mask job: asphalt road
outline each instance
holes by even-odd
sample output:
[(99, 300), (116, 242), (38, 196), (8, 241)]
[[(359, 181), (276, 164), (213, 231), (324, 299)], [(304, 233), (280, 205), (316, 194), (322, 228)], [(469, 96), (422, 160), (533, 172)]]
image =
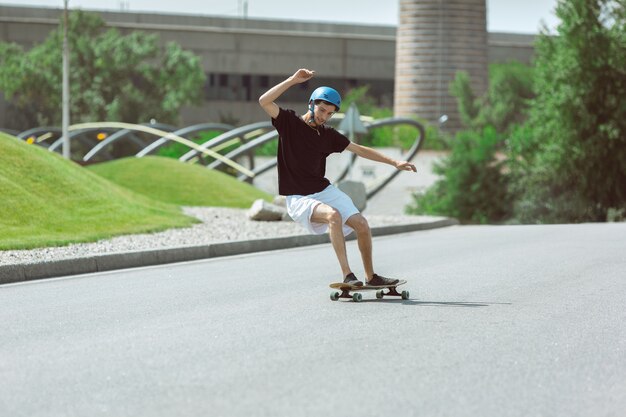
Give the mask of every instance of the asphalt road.
[[(9, 416), (373, 416), (624, 416), (626, 405), (626, 223), (558, 226), (454, 227), (375, 239), (376, 266), (379, 273), (409, 279), (410, 300), (376, 300), (374, 292), (366, 292), (364, 302), (330, 301), (328, 283), (336, 280), (338, 269), (329, 245), (4, 286), (0, 287), (0, 416)], [(348, 245), (353, 267), (359, 276), (358, 250), (354, 242)]]

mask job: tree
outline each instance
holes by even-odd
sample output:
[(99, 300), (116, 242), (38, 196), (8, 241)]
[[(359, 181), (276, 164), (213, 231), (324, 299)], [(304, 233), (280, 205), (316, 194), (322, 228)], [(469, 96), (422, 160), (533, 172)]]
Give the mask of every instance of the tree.
[(515, 143), (517, 156), (523, 156), (516, 172), (519, 200), (516, 205), (516, 216), (523, 221), (558, 222), (605, 221), (610, 209), (622, 209), (626, 207), (626, 74), (626, 7), (622, 1), (596, 0), (559, 1), (555, 14), (562, 20), (557, 29), (557, 36), (550, 36), (544, 28), (536, 46), (536, 73), (535, 80), (537, 96), (532, 102), (529, 122), (533, 130), (533, 139)]
[(489, 88), (482, 97), (476, 97), (471, 88), (471, 81), (469, 75), (462, 71), (457, 72), (455, 79), (450, 86), (450, 93), (457, 98), (458, 107), (461, 120), (466, 127), (480, 131), (491, 124), (500, 133), (508, 133), (517, 124), (523, 123), (528, 117), (529, 100), (534, 97), (533, 86), (533, 68), (519, 62), (512, 61), (507, 63), (494, 63), (489, 66)]
[[(123, 37), (116, 29), (105, 30), (105, 23), (98, 15), (81, 11), (73, 11), (69, 17), (69, 41), (71, 56), (70, 84), (71, 88), (71, 122), (106, 121), (143, 122), (153, 118), (166, 123), (177, 123), (181, 106), (199, 102), (205, 77), (198, 57), (174, 43), (169, 43), (163, 47), (159, 46), (157, 36), (135, 31)], [(45, 41), (26, 52), (16, 44), (0, 44), (0, 89), (16, 108), (27, 115), (29, 126), (50, 124), (59, 125), (61, 121), (62, 50), (63, 28), (59, 26)]]

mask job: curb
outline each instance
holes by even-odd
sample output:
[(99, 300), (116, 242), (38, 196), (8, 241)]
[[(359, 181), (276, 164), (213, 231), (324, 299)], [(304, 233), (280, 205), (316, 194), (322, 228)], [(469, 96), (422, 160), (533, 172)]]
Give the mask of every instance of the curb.
[[(302, 235), (274, 238), (216, 243), (207, 245), (183, 247), (144, 251), (117, 253), (31, 264), (0, 266), (0, 285), (5, 284), (58, 277), (157, 265), (260, 252), (307, 246), (326, 243), (330, 242), (329, 235)], [(373, 237), (446, 227), (460, 224), (456, 219), (445, 219), (426, 223), (375, 227), (370, 228)], [(346, 241), (356, 240), (356, 236), (352, 235)]]

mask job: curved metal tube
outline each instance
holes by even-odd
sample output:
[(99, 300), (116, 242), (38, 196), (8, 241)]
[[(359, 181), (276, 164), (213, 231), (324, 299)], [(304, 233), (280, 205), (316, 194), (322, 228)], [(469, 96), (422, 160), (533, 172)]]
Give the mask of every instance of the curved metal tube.
[(36, 127), (19, 133), (15, 136), (21, 139), (26, 139), (31, 136), (34, 135), (38, 135), (41, 133), (53, 132), (61, 134), (61, 129), (57, 127), (52, 126), (48, 127), (47, 126), (43, 127)]
[[(228, 124), (216, 123), (206, 123), (202, 124), (198, 124), (186, 127), (173, 132), (175, 134), (182, 137), (187, 137), (191, 134), (199, 131), (212, 130), (220, 130), (226, 132), (234, 129), (234, 126)], [(165, 137), (161, 137), (146, 147), (136, 154), (136, 157), (142, 157), (151, 153), (171, 140)]]
[[(209, 149), (221, 144), (231, 139), (243, 136), (244, 135), (255, 130), (273, 128), (271, 122), (259, 122), (240, 127), (220, 135), (198, 146), (202, 149)], [(198, 154), (198, 150), (193, 149), (188, 152), (179, 158), (179, 160), (185, 162)]]
[(120, 122), (101, 122), (99, 123), (86, 123), (70, 126), (70, 130), (83, 130), (96, 128), (103, 129), (127, 129), (144, 132), (150, 134), (161, 137), (162, 136), (167, 137), (175, 141), (216, 159), (221, 160), (226, 164), (240, 172), (246, 173), (247, 175), (254, 176), (254, 175), (251, 171), (239, 164), (211, 150), (203, 149), (194, 142), (180, 136), (160, 130), (151, 127)]
[[(232, 151), (225, 155), (226, 158), (233, 160), (242, 155), (251, 152), (255, 148), (278, 137), (278, 132), (274, 130), (266, 133), (258, 137), (244, 145), (240, 146)], [(206, 166), (210, 169), (215, 169), (223, 164), (223, 162), (217, 160)]]
[[(85, 130), (79, 131), (75, 131), (69, 132), (69, 136), (70, 142), (73, 138), (77, 137), (84, 143), (86, 143), (84, 138), (82, 136), (83, 132), (84, 134), (86, 130), (98, 130), (100, 129), (85, 129)], [(63, 137), (61, 136), (48, 147), (49, 152), (54, 152), (55, 150), (63, 145)]]
[[(97, 144), (83, 157), (83, 161), (87, 162), (97, 154), (103, 149), (114, 142), (127, 136), (133, 134), (134, 131), (131, 129), (121, 129)], [(147, 126), (162, 130), (168, 132), (174, 131), (177, 128), (171, 125), (156, 123), (157, 124), (143, 123), (139, 126)]]
[[(276, 159), (266, 162), (265, 164), (258, 167), (253, 170), (253, 174), (256, 176), (260, 175), (273, 168), (277, 165), (277, 161)], [(238, 180), (242, 181), (246, 181), (250, 179), (251, 178), (243, 174), (239, 174), (237, 178)]]

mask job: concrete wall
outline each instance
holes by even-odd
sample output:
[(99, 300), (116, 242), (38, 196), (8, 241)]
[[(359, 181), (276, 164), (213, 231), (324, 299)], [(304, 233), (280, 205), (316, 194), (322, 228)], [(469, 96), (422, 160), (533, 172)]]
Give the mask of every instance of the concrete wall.
[[(273, 85), (290, 75), (298, 68), (307, 67), (317, 70), (318, 77), (300, 88), (290, 90), (280, 103), (303, 111), (311, 90), (319, 85), (330, 84), (343, 91), (355, 86), (370, 84), (372, 93), (385, 105), (392, 106), (395, 71), (396, 28), (392, 26), (377, 26), (229, 18), (206, 16), (124, 12), (98, 12), (110, 27), (114, 27), (125, 33), (136, 30), (158, 34), (163, 44), (170, 41), (178, 42), (183, 48), (191, 50), (202, 58), (202, 64), (207, 76), (204, 105), (197, 108), (184, 109), (181, 115), (183, 125), (218, 120), (224, 116), (236, 119), (242, 124), (267, 118), (256, 103), (259, 95)], [(0, 41), (17, 43), (27, 48), (43, 41), (58, 24), (63, 10), (46, 8), (0, 6)], [(489, 47), (489, 59), (496, 61), (508, 60), (506, 42), (517, 42), (519, 53), (514, 58), (532, 56), (532, 39), (515, 37), (499, 41), (499, 34), (489, 34), (489, 43), (496, 42), (495, 49)], [(10, 122), (5, 111), (0, 116), (0, 126), (7, 126)]]

